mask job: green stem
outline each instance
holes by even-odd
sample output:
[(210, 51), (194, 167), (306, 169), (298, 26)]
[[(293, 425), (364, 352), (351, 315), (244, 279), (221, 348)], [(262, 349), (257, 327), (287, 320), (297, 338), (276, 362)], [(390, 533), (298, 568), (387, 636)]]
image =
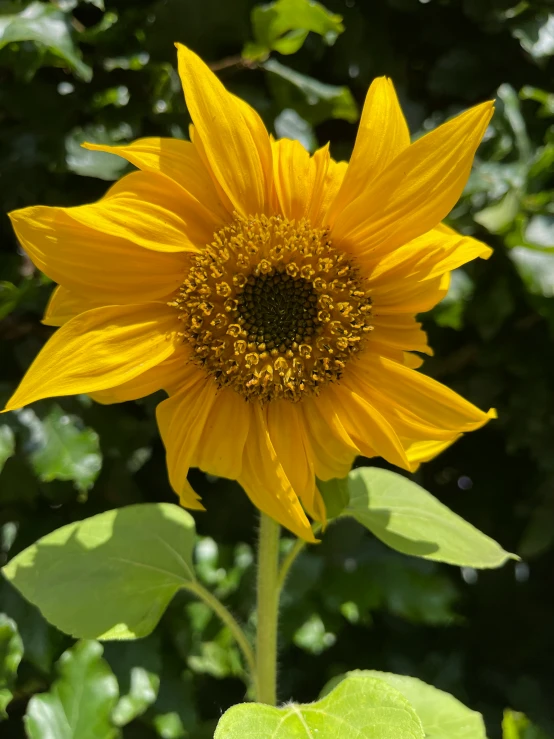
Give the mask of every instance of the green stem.
[(184, 587), (196, 596), (212, 609), (225, 625), (228, 627), (242, 652), (246, 662), (251, 679), (255, 679), (256, 671), (256, 664), (252, 647), (241, 626), (226, 607), (209, 591), (198, 582), (194, 581), (186, 584)]
[[(286, 579), (291, 568), (299, 555), (303, 550), (307, 543), (305, 540), (297, 539), (295, 543), (289, 552), (284, 558), (278, 573), (278, 587), (279, 597), (285, 584)], [(312, 527), (315, 536), (321, 530), (321, 524), (317, 524)]]
[(276, 688), (277, 676), (277, 633), (279, 594), (278, 583), (278, 568), (280, 527), (275, 521), (262, 513), (259, 536), (258, 556), (257, 591), (257, 613), (256, 684), (257, 700), (275, 707), (277, 700)]

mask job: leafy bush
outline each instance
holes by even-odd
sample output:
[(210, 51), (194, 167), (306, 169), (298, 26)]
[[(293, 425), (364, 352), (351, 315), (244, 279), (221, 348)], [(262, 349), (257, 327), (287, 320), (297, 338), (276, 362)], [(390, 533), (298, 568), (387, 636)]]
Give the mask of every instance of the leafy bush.
[[(4, 211), (33, 204), (69, 205), (94, 200), (127, 169), (122, 159), (80, 148), (82, 140), (113, 144), (149, 134), (187, 138), (188, 119), (176, 70), (173, 41), (183, 41), (210, 61), (229, 87), (253, 104), (276, 135), (297, 138), (309, 149), (330, 140), (334, 158), (348, 158), (365, 92), (374, 75), (392, 76), (414, 135), (428, 130), (462, 108), (494, 96), (498, 107), (464, 196), (450, 217), (452, 225), (493, 245), (494, 257), (457, 272), (448, 296), (425, 321), (436, 354), (424, 368), (482, 407), (497, 407), (500, 419), (461, 441), (417, 473), (416, 481), (524, 560), (484, 574), (396, 554), (348, 520), (330, 528), (320, 546), (303, 552), (287, 583), (282, 611), (280, 693), (306, 703), (314, 698), (328, 679), (356, 668), (414, 675), (452, 694), (484, 715), (490, 739), (498, 739), (505, 707), (525, 712), (540, 731), (517, 713), (505, 714), (503, 739), (527, 739), (554, 734), (551, 575), (554, 557), (554, 342), (554, 88), (554, 18), (550, 2), (503, 0), (336, 0), (308, 21), (295, 15), (301, 3), (278, 0), (273, 11), (245, 0), (163, 0), (139, 3), (68, 0), (57, 2), (0, 2), (0, 191)], [(0, 587), (0, 710), (8, 709), (1, 737), (101, 739), (112, 737), (209, 737), (223, 711), (244, 698), (241, 661), (231, 635), (203, 604), (179, 592), (151, 637), (129, 643), (74, 642), (49, 625), (4, 579)], [(4, 562), (49, 532), (101, 512), (140, 502), (173, 502), (153, 415), (156, 397), (120, 406), (100, 406), (82, 396), (43, 402), (0, 419), (0, 556)], [(254, 511), (236, 484), (195, 473), (195, 486), (201, 491), (209, 513), (195, 516), (202, 541), (195, 551), (200, 579), (246, 623), (252, 611)], [(18, 249), (6, 216), (0, 216), (0, 317), (1, 395), (6, 400), (51, 330), (39, 324), (51, 287)]]

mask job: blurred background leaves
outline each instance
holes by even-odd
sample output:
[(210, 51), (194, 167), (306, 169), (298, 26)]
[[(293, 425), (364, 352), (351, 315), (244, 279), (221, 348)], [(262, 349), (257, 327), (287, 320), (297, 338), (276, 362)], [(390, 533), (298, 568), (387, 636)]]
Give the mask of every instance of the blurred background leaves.
[[(500, 419), (461, 441), (417, 473), (416, 480), (454, 510), (524, 559), (499, 571), (459, 570), (393, 553), (349, 520), (330, 527), (321, 545), (303, 552), (288, 581), (282, 609), (280, 697), (313, 701), (328, 678), (361, 667), (413, 675), (450, 692), (485, 716), (489, 739), (543, 739), (554, 734), (552, 655), (554, 651), (554, 204), (554, 5), (546, 0), (328, 0), (322, 5), (304, 0), (280, 0), (265, 7), (250, 0), (116, 0), (0, 1), (0, 189), (3, 212), (33, 204), (71, 205), (97, 199), (129, 166), (117, 157), (80, 148), (82, 140), (113, 144), (148, 135), (187, 137), (189, 120), (175, 66), (174, 40), (200, 52), (232, 90), (255, 106), (275, 135), (298, 138), (310, 151), (330, 141), (334, 158), (349, 158), (365, 93), (373, 77), (386, 73), (394, 80), (413, 134), (419, 136), (466, 106), (494, 97), (498, 105), (465, 193), (449, 218), (452, 225), (493, 245), (494, 257), (455, 272), (448, 296), (424, 321), (436, 353), (424, 369), (484, 408), (497, 407)], [(0, 709), (6, 708), (2, 738), (209, 738), (222, 711), (245, 697), (239, 655), (227, 632), (205, 606), (180, 592), (151, 636), (131, 643), (74, 642), (53, 628), (2, 579), (0, 591)], [(84, 396), (43, 402), (0, 419), (0, 558), (3, 563), (47, 532), (105, 510), (138, 502), (173, 501), (153, 414), (158, 397), (119, 406), (99, 406)], [(246, 623), (252, 617), (254, 568), (251, 560), (256, 515), (236, 484), (193, 472), (190, 480), (203, 495), (209, 513), (195, 516), (201, 538), (195, 554), (201, 579)], [(52, 286), (19, 251), (6, 216), (0, 214), (0, 397), (6, 399), (52, 330), (39, 323)], [(95, 719), (82, 726), (66, 719), (76, 707)]]

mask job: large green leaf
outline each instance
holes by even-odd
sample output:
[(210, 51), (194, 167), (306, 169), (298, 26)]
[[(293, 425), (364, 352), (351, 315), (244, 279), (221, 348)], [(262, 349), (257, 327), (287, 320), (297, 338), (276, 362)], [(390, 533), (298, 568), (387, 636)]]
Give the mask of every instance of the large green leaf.
[[(363, 676), (380, 679), (403, 694), (415, 710), (422, 723), (426, 739), (486, 739), (485, 727), (481, 714), (468, 708), (450, 694), (440, 690), (416, 678), (400, 675), (375, 671), (356, 670), (348, 673), (346, 677), (357, 676)], [(323, 690), (324, 695), (330, 688), (337, 686), (336, 678)]]
[(346, 120), (353, 123), (358, 119), (359, 114), (357, 105), (348, 87), (325, 84), (317, 80), (302, 74), (282, 64), (274, 59), (270, 59), (262, 64), (265, 70), (271, 73), (269, 78), (272, 89), (278, 105), (283, 109), (293, 109), (304, 119), (314, 125), (331, 118)]
[(29, 408), (17, 412), (18, 420), (29, 430), (31, 451), (30, 460), (35, 472), (41, 480), (47, 481), (58, 480), (71, 480), (79, 491), (85, 492), (92, 486), (100, 471), (102, 462), (98, 434), (90, 428), (83, 428), (78, 418), (67, 414), (58, 406), (54, 406), (42, 420)]
[(77, 637), (111, 639), (142, 637), (151, 632), (178, 589), (194, 580), (192, 553), (194, 538), (194, 522), (191, 516), (178, 505), (163, 504), (141, 504), (110, 511), (63, 527), (47, 535), (12, 559), (3, 569), (4, 574), (25, 597), (40, 609), (46, 619), (65, 632)]
[(391, 471), (375, 468), (358, 468), (349, 474), (350, 504), (341, 515), (353, 517), (391, 548), (406, 554), (462, 566), (481, 568), (499, 567), (509, 559), (518, 557), (503, 550), (500, 545), (454, 513), (417, 484), (402, 476)]
[(231, 707), (222, 717), (215, 732), (214, 739), (243, 739), (247, 737), (271, 737), (275, 739), (297, 739), (317, 737), (317, 739), (343, 739), (348, 736), (354, 739), (424, 739), (424, 732), (420, 721), (411, 705), (400, 692), (381, 680), (361, 675), (354, 675), (345, 679), (333, 690), (318, 702), (309, 704), (287, 704), (282, 709), (259, 704), (243, 704)]
[(334, 478), (327, 481), (317, 481), (317, 487), (323, 498), (325, 505), (328, 519), (336, 518), (348, 506), (350, 494), (349, 491), (348, 478)]
[(25, 718), (26, 731), (29, 739), (115, 739), (119, 734), (119, 730), (112, 725), (110, 718), (118, 697), (118, 683), (108, 665), (102, 658), (102, 646), (96, 641), (82, 641), (63, 654), (57, 664), (59, 676), (48, 692), (35, 695), (30, 700)]
[(36, 1), (29, 4), (22, 10), (14, 4), (6, 11), (0, 12), (0, 48), (11, 42), (32, 41), (44, 47), (50, 52), (62, 60), (81, 78), (88, 81), (92, 78), (92, 69), (82, 61), (79, 51), (72, 40), (70, 18), (54, 4)]
[(6, 708), (12, 698), (12, 688), (15, 681), (19, 664), (23, 655), (23, 644), (15, 622), (4, 614), (0, 612), (0, 720), (6, 717)]
[(277, 0), (264, 5), (257, 5), (252, 11), (251, 18), (255, 41), (246, 44), (242, 53), (244, 58), (251, 60), (265, 59), (272, 50), (285, 54), (292, 54), (299, 50), (310, 32), (318, 33), (327, 44), (332, 44), (344, 29), (341, 16), (330, 12), (322, 5), (314, 0)]

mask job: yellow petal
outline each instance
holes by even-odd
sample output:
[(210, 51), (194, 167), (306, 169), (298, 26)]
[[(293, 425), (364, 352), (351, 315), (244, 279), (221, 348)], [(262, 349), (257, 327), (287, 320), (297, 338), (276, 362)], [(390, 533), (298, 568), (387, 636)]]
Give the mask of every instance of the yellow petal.
[(167, 390), (181, 383), (188, 370), (187, 365), (190, 359), (190, 355), (183, 345), (179, 345), (172, 356), (138, 376), (118, 386), (105, 390), (94, 392), (89, 394), (95, 401), (104, 404), (111, 404), (134, 400), (145, 397), (160, 390)]
[(383, 285), (393, 280), (407, 280), (416, 281), (432, 279), (445, 273), (451, 271), (476, 258), (488, 259), (492, 253), (492, 249), (482, 242), (455, 232), (451, 229), (447, 230), (441, 225), (434, 229), (387, 254), (372, 260), (373, 265), (364, 259), (364, 267), (371, 272), (371, 286)]
[(319, 149), (311, 156), (297, 140), (282, 139), (272, 142), (275, 198), (274, 209), (289, 219), (307, 218), (315, 228), (327, 225), (327, 214), (330, 204), (334, 199), (343, 179), (347, 163), (338, 163), (331, 159), (328, 145)]
[(406, 366), (413, 369), (417, 369), (421, 367), (424, 363), (424, 359), (418, 355), (407, 352), (403, 352), (403, 356), (401, 360)]
[(406, 314), (380, 315), (376, 314), (372, 319), (373, 330), (369, 338), (371, 351), (375, 342), (403, 351), (417, 351), (428, 354), (433, 356), (433, 351), (428, 345), (426, 332), (422, 330), (421, 325), (412, 314)]
[(272, 168), (272, 153), (268, 135), (260, 116), (246, 103), (227, 92), (224, 86), (197, 55), (180, 44), (176, 44), (178, 51), (178, 66), (188, 108), (196, 130), (201, 140), (212, 172), (234, 207), (242, 215), (264, 213), (269, 202)]
[(375, 314), (381, 316), (410, 313), (415, 314), (428, 311), (444, 298), (448, 291), (450, 280), (449, 273), (440, 277), (420, 282), (400, 278), (382, 285), (372, 286), (371, 291)]
[(198, 253), (212, 238), (216, 225), (198, 210), (194, 203), (182, 196), (182, 189), (162, 175), (139, 171), (127, 175), (113, 185), (104, 198), (93, 204), (74, 207), (68, 211), (72, 218), (83, 225), (103, 234), (109, 234), (157, 252), (189, 252)]
[(331, 222), (353, 201), (362, 195), (370, 184), (410, 143), (409, 131), (391, 80), (381, 76), (373, 81), (368, 91), (364, 105), (353, 152), (340, 190), (331, 208), (329, 217)]
[[(316, 475), (320, 480), (326, 480), (345, 477), (348, 473), (358, 452), (356, 447), (346, 432), (332, 403), (327, 403), (324, 389), (318, 398), (306, 398), (299, 407), (303, 415), (306, 429), (306, 434), (310, 447)], [(322, 397), (324, 403), (320, 402)]]
[(329, 225), (329, 211), (340, 189), (349, 164), (344, 161), (337, 162), (328, 156), (325, 160), (325, 154), (327, 147), (322, 148), (314, 153), (314, 160), (319, 159), (316, 181), (314, 185), (314, 189), (313, 204), (309, 213), (309, 218), (314, 225), (328, 227)]
[(189, 128), (189, 133), (190, 139), (200, 160), (205, 171), (209, 173), (214, 188), (220, 201), (224, 206), (228, 214), (233, 215), (237, 211), (235, 207), (213, 173), (206, 153), (206, 148), (194, 125), (190, 123)]
[(151, 304), (102, 307), (78, 315), (55, 332), (36, 358), (24, 377), (20, 385), (6, 406), (6, 410), (13, 410), (43, 398), (94, 392), (114, 387), (130, 380), (171, 356), (176, 348), (176, 333), (180, 330), (175, 310), (163, 304)]
[(228, 217), (228, 213), (220, 199), (210, 175), (196, 149), (192, 143), (174, 138), (149, 137), (136, 140), (128, 145), (116, 146), (88, 143), (81, 145), (86, 149), (111, 153), (122, 157), (141, 170), (167, 176), (182, 189), (181, 198), (200, 212), (205, 220), (221, 226)]
[(275, 400), (268, 404), (267, 413), (267, 424), (269, 433), (274, 449), (287, 477), (309, 515), (316, 520), (321, 520), (322, 509), (324, 514), (325, 508), (315, 484), (315, 474), (311, 451), (306, 436), (305, 424), (300, 406), (284, 400)]
[(310, 207), (316, 175), (316, 170), (313, 160), (303, 146), (297, 141), (286, 139), (282, 139), (272, 143), (275, 191), (278, 199), (278, 209), (285, 218), (298, 220), (307, 216)]
[(482, 426), (496, 415), (494, 411), (484, 412), (447, 387), (423, 374), (384, 357), (376, 357), (368, 354), (364, 362), (352, 363), (347, 369), (348, 376), (356, 378), (344, 380), (353, 386), (356, 382), (362, 394), (364, 385), (374, 389), (390, 403), (428, 426), (459, 433), (474, 430)]
[(469, 176), (474, 155), (493, 113), (493, 103), (488, 102), (467, 111), (422, 137), (397, 156), (381, 175), (338, 215), (333, 228), (335, 243), (342, 241), (357, 254), (369, 255), (377, 251), (382, 254), (402, 245), (436, 227), (449, 212), (458, 200)]
[[(35, 206), (12, 212), (10, 216), (16, 234), (23, 248), (38, 269), (76, 295), (89, 306), (146, 302), (166, 298), (174, 292), (183, 280), (186, 270), (186, 258), (183, 254), (152, 251), (115, 235), (105, 223), (106, 232), (102, 232), (75, 219), (76, 211), (92, 214), (100, 209), (111, 213), (105, 199), (98, 204), (76, 208), (64, 208)], [(135, 206), (137, 217), (141, 206), (138, 200)]]
[(73, 292), (61, 286), (57, 286), (53, 290), (43, 316), (42, 323), (49, 326), (59, 327), (80, 313), (85, 312), (94, 308), (101, 307), (101, 302), (85, 297), (79, 293)]
[(179, 497), (181, 504), (186, 508), (202, 509), (199, 496), (194, 492), (187, 480), (187, 475), (206, 422), (217, 396), (217, 385), (194, 365), (189, 364), (183, 379), (181, 391), (161, 403), (156, 410), (157, 422), (166, 451), (167, 468), (171, 485)]
[(449, 447), (461, 436), (459, 434), (449, 441), (416, 441), (409, 444), (406, 448), (406, 454), (410, 462), (411, 467), (410, 471), (415, 473), (421, 463), (429, 461)]
[(223, 388), (218, 391), (216, 402), (212, 406), (203, 428), (199, 442), (196, 446), (192, 458), (191, 465), (217, 476), (235, 480), (241, 477), (243, 465), (243, 454), (247, 436), (250, 428), (251, 408), (240, 394), (229, 388)]
[(329, 391), (334, 398), (334, 402), (338, 410), (338, 414), (346, 431), (362, 455), (369, 456), (375, 453), (391, 463), (404, 469), (409, 469), (409, 463), (407, 459), (401, 442), (395, 430), (386, 418), (374, 406), (345, 383), (338, 386), (330, 386)]
[(345, 379), (345, 383), (366, 399), (386, 417), (401, 440), (404, 447), (406, 447), (406, 440), (415, 441), (424, 441), (451, 440), (459, 436), (459, 432), (451, 429), (439, 428), (435, 425), (431, 425), (408, 409), (392, 402), (388, 397), (382, 394), (374, 387), (368, 385), (364, 380), (363, 373), (356, 373), (355, 378), (352, 373)]
[(287, 528), (298, 536), (310, 542), (316, 542), (309, 522), (301, 506), (297, 495), (283, 468), (269, 435), (265, 413), (260, 404), (252, 404), (252, 418), (245, 448), (242, 474), (239, 481), (255, 506), (260, 510)]

